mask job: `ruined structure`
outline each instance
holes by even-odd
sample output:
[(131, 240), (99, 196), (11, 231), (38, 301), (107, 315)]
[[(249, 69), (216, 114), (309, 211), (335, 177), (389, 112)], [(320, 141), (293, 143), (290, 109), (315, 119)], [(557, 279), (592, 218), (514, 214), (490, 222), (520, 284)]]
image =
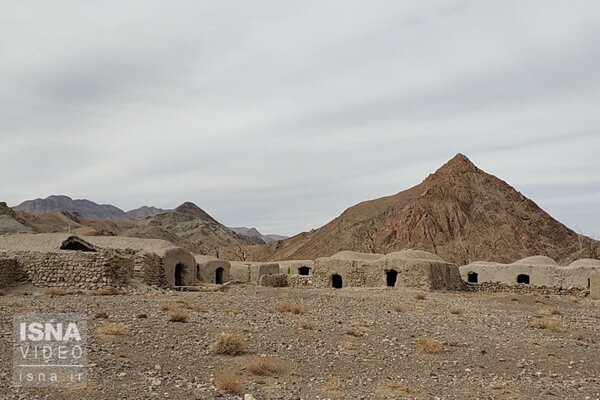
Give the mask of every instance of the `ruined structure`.
[(196, 278), (202, 282), (218, 284), (222, 284), (231, 281), (230, 274), (231, 264), (227, 261), (222, 260), (209, 256), (199, 255), (195, 255), (195, 260), (197, 264)]
[(311, 275), (314, 267), (314, 260), (288, 260), (286, 261), (278, 261), (280, 269), (280, 273), (285, 274), (306, 276)]
[(0, 236), (0, 250), (7, 253), (9, 262), (6, 258), (1, 262), (2, 272), (2, 281), (5, 286), (14, 282), (30, 282), (36, 286), (47, 287), (65, 287), (87, 289), (95, 289), (105, 287), (122, 287), (128, 285), (133, 276), (133, 264), (131, 259), (122, 256), (113, 251), (99, 248), (80, 238), (63, 234), (18, 234)]
[[(67, 287), (91, 289), (106, 287), (127, 287), (133, 278), (147, 284), (159, 286), (182, 286), (195, 284), (196, 263), (192, 254), (163, 240), (122, 237), (101, 237), (91, 236), (83, 238), (61, 233), (49, 233), (47, 234), (21, 234), (0, 236), (0, 250), (16, 261), (14, 276), (16, 281), (28, 281), (38, 286), (47, 287)], [(2, 271), (3, 277), (8, 272)]]
[(280, 268), (278, 263), (269, 263), (245, 261), (230, 261), (231, 267), (230, 272), (231, 280), (235, 282), (242, 282), (240, 283), (249, 282), (259, 284), (262, 275), (279, 274)]
[(427, 290), (460, 290), (463, 286), (457, 266), (447, 262), (435, 255), (424, 251), (412, 250), (405, 250), (384, 255), (343, 251), (330, 257), (320, 258), (315, 261), (313, 276), (314, 286), (339, 288), (346, 287), (409, 287)]
[(511, 264), (505, 264), (479, 261), (460, 267), (460, 273), (463, 280), (469, 284), (496, 283), (509, 286), (514, 285), (530, 285), (536, 287), (545, 287), (591, 289), (592, 276), (600, 272), (600, 260), (586, 259), (577, 260), (564, 267), (557, 264), (555, 260), (544, 256), (533, 256), (522, 259)]

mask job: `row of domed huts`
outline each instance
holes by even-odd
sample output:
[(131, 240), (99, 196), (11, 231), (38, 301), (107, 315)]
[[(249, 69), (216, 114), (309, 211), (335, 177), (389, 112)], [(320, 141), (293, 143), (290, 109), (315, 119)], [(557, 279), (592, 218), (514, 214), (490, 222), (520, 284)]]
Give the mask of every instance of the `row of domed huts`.
[(43, 234), (20, 234), (0, 236), (0, 288), (18, 282), (27, 282), (46, 287), (72, 287), (90, 289), (106, 287), (127, 287), (134, 280), (157, 287), (182, 286), (194, 286), (200, 283), (222, 284), (229, 282), (250, 282), (267, 286), (284, 286), (325, 288), (360, 287), (409, 287), (427, 290), (462, 290), (466, 284), (496, 283), (503, 285), (520, 285), (588, 289), (600, 283), (600, 261), (590, 259), (578, 260), (566, 267), (558, 266), (555, 260), (542, 256), (529, 257), (510, 264), (478, 262), (459, 267), (431, 253), (418, 250), (404, 250), (383, 255), (343, 251), (332, 256), (309, 260), (296, 260), (265, 263), (245, 261), (223, 261), (210, 256), (197, 255), (163, 240), (107, 236), (90, 236), (82, 237), (57, 233)]

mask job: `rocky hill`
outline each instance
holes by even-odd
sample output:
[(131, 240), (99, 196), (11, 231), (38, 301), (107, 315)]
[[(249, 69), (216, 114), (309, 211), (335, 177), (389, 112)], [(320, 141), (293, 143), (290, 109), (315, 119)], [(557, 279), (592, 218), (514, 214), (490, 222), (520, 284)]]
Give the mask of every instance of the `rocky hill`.
[(169, 210), (167, 210), (151, 206), (144, 206), (128, 211), (125, 213), (128, 217), (133, 219), (138, 218), (143, 218), (151, 216), (167, 211)]
[(342, 250), (383, 253), (409, 248), (420, 249), (436, 253), (442, 257), (461, 264), (477, 260), (511, 262), (530, 255), (542, 254), (559, 260), (578, 250), (580, 246), (578, 234), (558, 222), (534, 203), (505, 182), (479, 169), (464, 155), (459, 154), (418, 185), (395, 195), (360, 203), (346, 210), (338, 217), (320, 229), (298, 235), (283, 241), (257, 247), (252, 255), (257, 259), (308, 259), (331, 255)]
[(244, 227), (232, 227), (234, 228), (229, 228), (237, 234), (248, 238), (255, 242), (255, 244), (264, 244), (269, 243), (280, 240), (286, 239), (288, 237), (282, 235), (270, 234), (264, 235), (260, 232), (254, 227), (250, 228)]
[(12, 208), (16, 211), (21, 211), (29, 214), (38, 215), (55, 211), (61, 211), (74, 212), (86, 218), (92, 218), (114, 220), (124, 220), (129, 218), (124, 211), (117, 207), (107, 204), (101, 205), (89, 200), (83, 199), (72, 199), (71, 197), (63, 195), (53, 195), (43, 199), (39, 198), (34, 200), (27, 200)]

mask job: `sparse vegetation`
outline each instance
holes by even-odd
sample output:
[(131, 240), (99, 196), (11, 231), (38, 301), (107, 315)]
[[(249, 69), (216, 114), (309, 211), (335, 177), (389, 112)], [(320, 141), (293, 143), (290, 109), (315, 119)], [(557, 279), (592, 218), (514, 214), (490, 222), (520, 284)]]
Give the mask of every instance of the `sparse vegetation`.
[(532, 326), (539, 329), (543, 329), (548, 330), (553, 332), (557, 332), (563, 330), (563, 327), (560, 321), (550, 318), (545, 318), (540, 321), (533, 324)]
[(415, 394), (419, 392), (411, 388), (408, 384), (400, 382), (392, 382), (385, 385), (381, 391), (385, 395), (389, 396), (408, 395)]
[(281, 313), (291, 313), (296, 315), (304, 313), (303, 312), (303, 308), (299, 305), (288, 301), (284, 301), (277, 306), (276, 310)]
[(238, 334), (226, 333), (222, 333), (216, 338), (211, 347), (211, 353), (221, 355), (225, 355), (234, 356), (242, 354), (245, 350), (246, 346), (246, 341), (244, 337)]
[(399, 313), (404, 311), (403, 307), (401, 306), (395, 306), (394, 309), (394, 311)]
[(341, 381), (339, 377), (333, 376), (328, 379), (323, 388), (324, 392), (340, 392), (343, 388)]
[(442, 347), (440, 343), (436, 340), (432, 338), (426, 337), (419, 337), (416, 341), (416, 346), (418, 351), (422, 353), (429, 354), (437, 354), (441, 352)]
[(96, 319), (108, 319), (108, 313), (104, 311), (100, 311), (96, 313), (94, 317)]
[(123, 295), (126, 293), (113, 287), (109, 287), (107, 288), (99, 289), (90, 291), (89, 293), (90, 295), (103, 296)]
[(128, 333), (128, 329), (124, 324), (118, 323), (107, 322), (97, 327), (97, 333), (104, 335), (114, 336), (125, 335)]
[(450, 309), (450, 313), (455, 315), (459, 315), (463, 313), (463, 312), (460, 308), (454, 307), (453, 307)]
[(169, 310), (169, 321), (174, 322), (180, 322), (184, 323), (188, 321), (189, 315), (189, 314), (186, 310), (182, 309), (178, 309), (174, 308), (174, 309)]
[(314, 330), (316, 326), (316, 324), (312, 321), (305, 319), (302, 319), (298, 320), (298, 323), (302, 329), (309, 330)]
[(426, 300), (426, 296), (422, 293), (419, 293), (415, 295), (415, 299), (418, 300)]
[(240, 376), (235, 373), (231, 371), (220, 371), (215, 374), (214, 385), (217, 389), (235, 394), (239, 394), (244, 392), (245, 387)]
[(275, 374), (281, 370), (281, 368), (277, 360), (271, 357), (255, 356), (249, 358), (246, 363), (246, 367), (249, 372), (255, 375), (262, 376), (266, 376)]

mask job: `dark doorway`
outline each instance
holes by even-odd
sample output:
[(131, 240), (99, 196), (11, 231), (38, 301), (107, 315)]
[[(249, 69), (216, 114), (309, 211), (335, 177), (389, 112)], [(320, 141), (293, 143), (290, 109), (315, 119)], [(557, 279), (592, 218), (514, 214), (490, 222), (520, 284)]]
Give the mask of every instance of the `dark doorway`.
[(216, 269), (215, 274), (215, 283), (218, 284), (223, 284), (223, 275), (224, 269), (221, 267), (220, 267)]
[(478, 283), (478, 273), (474, 272), (469, 272), (467, 276), (469, 284), (470, 283)]
[(386, 283), (388, 287), (393, 287), (396, 285), (398, 273), (397, 271), (392, 269), (393, 270), (386, 271)]
[(332, 288), (339, 289), (341, 289), (343, 286), (343, 281), (341, 276), (337, 274), (333, 274), (331, 278), (331, 282)]
[(591, 288), (591, 280), (589, 277), (587, 280), (587, 289), (590, 290)]
[(73, 236), (74, 237), (70, 237), (61, 244), (60, 249), (63, 250), (79, 251), (86, 252), (96, 252), (96, 250), (88, 243), (78, 238)]
[(298, 268), (298, 274), (301, 275), (309, 275), (310, 271), (310, 267), (305, 266), (301, 266), (303, 267)]
[(530, 276), (526, 274), (519, 274), (517, 277), (517, 283), (524, 284), (530, 284)]
[(180, 263), (175, 266), (175, 282), (175, 286), (183, 286), (183, 278), (184, 268), (183, 264), (180, 264)]

